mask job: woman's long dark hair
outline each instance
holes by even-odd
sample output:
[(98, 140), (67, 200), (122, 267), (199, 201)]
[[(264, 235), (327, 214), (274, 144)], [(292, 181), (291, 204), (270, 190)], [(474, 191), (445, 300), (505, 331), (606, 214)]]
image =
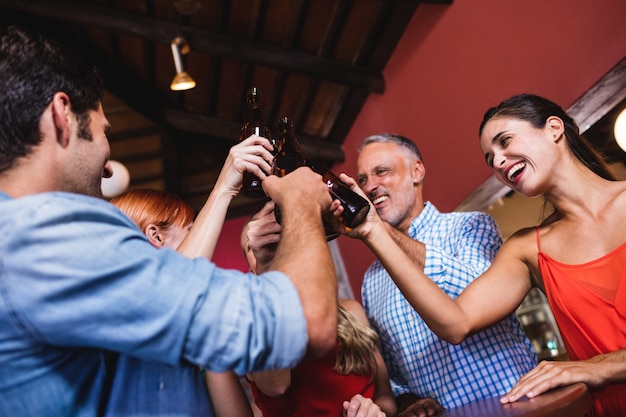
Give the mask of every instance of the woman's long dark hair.
[(487, 122), (495, 117), (506, 116), (529, 122), (534, 128), (543, 128), (548, 118), (552, 116), (560, 117), (565, 126), (565, 134), (568, 146), (576, 158), (596, 174), (608, 180), (615, 180), (614, 175), (609, 170), (602, 157), (579, 132), (579, 128), (573, 119), (558, 105), (540, 96), (529, 94), (519, 94), (504, 101), (497, 106), (487, 110), (480, 125), (479, 132), (480, 137)]

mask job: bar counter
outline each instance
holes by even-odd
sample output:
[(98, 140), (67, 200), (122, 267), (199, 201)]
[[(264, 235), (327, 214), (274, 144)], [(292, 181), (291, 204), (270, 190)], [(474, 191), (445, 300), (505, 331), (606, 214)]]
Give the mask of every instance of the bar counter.
[(481, 400), (459, 407), (443, 411), (442, 417), (583, 417), (593, 404), (592, 397), (586, 385), (582, 383), (577, 383), (566, 387), (558, 388), (531, 399), (526, 399), (513, 403), (504, 405), (500, 404), (498, 397)]

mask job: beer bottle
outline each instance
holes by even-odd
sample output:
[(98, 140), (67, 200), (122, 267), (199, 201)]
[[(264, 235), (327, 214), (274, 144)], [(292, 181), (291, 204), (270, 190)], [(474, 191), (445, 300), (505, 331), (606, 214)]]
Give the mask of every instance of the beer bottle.
[(349, 186), (344, 183), (328, 168), (321, 164), (310, 164), (310, 168), (322, 176), (323, 181), (327, 184), (330, 193), (333, 200), (339, 200), (343, 208), (343, 213), (339, 220), (345, 225), (350, 228), (354, 228), (363, 222), (370, 209), (370, 205), (369, 201), (352, 190)]
[[(319, 174), (327, 185), (332, 198), (339, 200), (343, 208), (342, 216), (339, 220), (348, 227), (352, 228), (358, 226), (365, 218), (370, 208), (369, 201), (353, 191), (332, 172), (322, 164), (308, 162), (300, 150), (293, 128), (293, 122), (284, 116), (279, 122), (279, 129), (280, 133), (278, 147), (278, 152), (275, 159), (274, 173), (281, 177), (288, 174), (301, 166), (306, 165)], [(324, 222), (327, 240), (332, 240), (340, 235), (331, 230), (328, 223)], [(277, 205), (275, 211), (276, 220), (280, 223), (280, 212)]]
[(293, 123), (294, 122), (287, 117), (283, 117), (279, 120), (278, 127), (279, 131), (278, 148), (274, 163), (274, 173), (279, 176), (282, 177), (302, 166), (306, 165), (306, 161), (301, 151), (296, 137), (294, 133)]
[[(259, 90), (255, 87), (248, 89), (247, 100), (247, 111), (246, 120), (241, 129), (240, 138), (241, 142), (253, 134), (266, 138), (272, 142), (270, 129), (264, 123), (263, 118)], [(262, 198), (266, 197), (261, 185), (261, 180), (255, 175), (245, 170), (243, 177), (242, 189), (245, 196), (253, 198)]]
[[(287, 175), (305, 164), (305, 159), (299, 147), (293, 128), (293, 121), (286, 117), (282, 117), (278, 123), (279, 139), (278, 137), (277, 152), (274, 161), (274, 174), (280, 177)], [(281, 223), (280, 211), (278, 205), (275, 205), (274, 213), (277, 223)]]

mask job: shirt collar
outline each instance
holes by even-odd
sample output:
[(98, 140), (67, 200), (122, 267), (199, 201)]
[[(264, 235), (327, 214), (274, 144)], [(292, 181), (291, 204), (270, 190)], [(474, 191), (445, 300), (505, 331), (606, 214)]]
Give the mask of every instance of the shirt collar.
[(424, 207), (418, 216), (413, 219), (409, 227), (408, 234), (411, 236), (415, 236), (419, 230), (425, 230), (430, 224), (431, 226), (440, 213), (435, 206), (428, 201), (424, 203)]

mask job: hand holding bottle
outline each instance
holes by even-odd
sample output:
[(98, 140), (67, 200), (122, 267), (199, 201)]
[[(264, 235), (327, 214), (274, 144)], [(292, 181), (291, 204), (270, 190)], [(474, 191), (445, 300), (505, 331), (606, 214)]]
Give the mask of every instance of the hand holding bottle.
[[(241, 129), (240, 138), (241, 142), (252, 136), (257, 136), (265, 138), (272, 144), (271, 152), (274, 152), (274, 149), (271, 131), (264, 122), (263, 117), (260, 98), (260, 93), (255, 86), (248, 91), (247, 102), (247, 112), (245, 122)], [(262, 198), (266, 197), (261, 185), (264, 175), (259, 177), (258, 172), (255, 176), (255, 171), (245, 171), (243, 174), (243, 194), (248, 197), (257, 198)]]
[(256, 135), (252, 135), (230, 149), (213, 190), (221, 189), (233, 198), (240, 190), (246, 173), (250, 174), (261, 181), (272, 174), (274, 156), (272, 153), (274, 148), (268, 139)]
[(338, 214), (339, 222), (350, 228), (354, 228), (363, 222), (370, 209), (370, 204), (368, 199), (356, 193), (338, 177), (324, 165), (318, 164), (311, 165), (311, 168), (322, 176), (323, 181), (327, 184), (329, 191), (333, 200), (338, 200), (342, 209)]
[[(343, 215), (343, 207), (338, 209), (333, 210), (332, 215), (338, 220), (332, 223), (339, 223), (339, 227), (335, 229), (340, 233), (355, 238), (366, 240), (373, 232), (374, 234), (377, 227), (385, 227), (385, 223), (381, 220), (376, 211), (373, 209), (368, 210), (365, 216), (361, 219), (361, 223), (352, 227), (348, 227), (344, 222), (338, 221)], [(371, 204), (364, 193), (353, 178), (343, 173), (338, 176), (342, 183), (355, 193), (368, 201), (368, 203), (371, 207)]]
[[(363, 221), (370, 208), (369, 200), (355, 193), (324, 165), (308, 163), (300, 150), (293, 128), (293, 122), (284, 116), (279, 123), (279, 132), (278, 151), (275, 158), (275, 167), (274, 171), (277, 176), (284, 176), (301, 166), (308, 166), (321, 175), (323, 182), (327, 185), (329, 193), (334, 200), (338, 200), (341, 205), (342, 209), (339, 213), (338, 220), (349, 227), (354, 227)], [(332, 225), (326, 224), (327, 235), (328, 241), (338, 236)], [(280, 223), (280, 210), (276, 208), (275, 213)]]
[(309, 167), (300, 167), (288, 175), (281, 177), (273, 175), (268, 177), (263, 181), (262, 186), (266, 194), (274, 201), (276, 205), (281, 207), (281, 217), (283, 226), (287, 222), (286, 218), (297, 219), (302, 222), (310, 220), (308, 216), (315, 216), (321, 225), (321, 219), (323, 214), (329, 212), (332, 200), (327, 187), (321, 179), (320, 175), (314, 172)]

